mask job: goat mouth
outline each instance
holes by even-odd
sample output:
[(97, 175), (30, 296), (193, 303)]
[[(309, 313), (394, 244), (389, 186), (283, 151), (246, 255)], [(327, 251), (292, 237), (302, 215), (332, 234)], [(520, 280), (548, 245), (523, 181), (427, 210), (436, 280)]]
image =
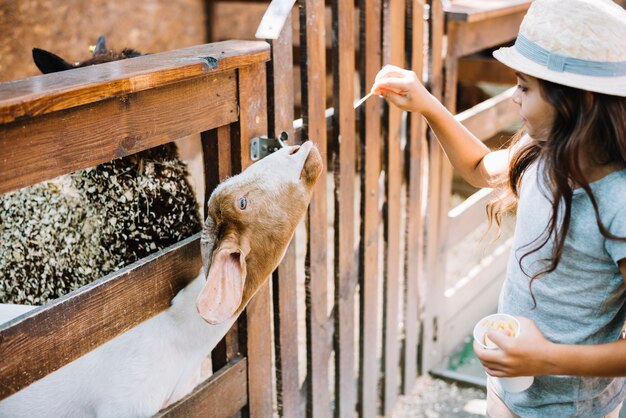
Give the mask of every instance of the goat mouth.
[(307, 140), (301, 147), (302, 151), (307, 153), (300, 175), (300, 179), (304, 181), (309, 184), (314, 184), (322, 171), (323, 165), (321, 156), (318, 149), (314, 144)]

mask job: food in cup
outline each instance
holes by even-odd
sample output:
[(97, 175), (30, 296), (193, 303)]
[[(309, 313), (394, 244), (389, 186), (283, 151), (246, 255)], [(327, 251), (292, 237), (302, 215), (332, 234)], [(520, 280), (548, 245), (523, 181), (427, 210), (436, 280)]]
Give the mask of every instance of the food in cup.
[[(512, 337), (516, 335), (516, 326), (515, 322), (509, 320), (503, 319), (497, 319), (489, 326), (489, 331), (494, 331), (499, 332), (507, 336)], [(498, 348), (488, 337), (486, 332), (484, 338), (484, 345), (488, 348)]]

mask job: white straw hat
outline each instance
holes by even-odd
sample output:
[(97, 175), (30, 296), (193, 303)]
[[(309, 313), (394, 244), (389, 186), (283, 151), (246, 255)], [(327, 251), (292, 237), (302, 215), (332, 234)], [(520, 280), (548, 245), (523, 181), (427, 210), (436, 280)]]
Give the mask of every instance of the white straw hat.
[(494, 57), (511, 68), (520, 72), (537, 78), (572, 87), (612, 95), (626, 97), (626, 10), (610, 0), (534, 0), (521, 24), (518, 37), (513, 47), (501, 48), (493, 53)]

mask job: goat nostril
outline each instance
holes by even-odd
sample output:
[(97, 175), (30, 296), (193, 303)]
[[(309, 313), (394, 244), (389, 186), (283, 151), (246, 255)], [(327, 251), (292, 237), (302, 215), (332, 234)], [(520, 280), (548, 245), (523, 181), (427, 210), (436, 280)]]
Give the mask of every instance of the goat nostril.
[(295, 146), (289, 151), (289, 155), (292, 155), (298, 152), (300, 148), (300, 146)]

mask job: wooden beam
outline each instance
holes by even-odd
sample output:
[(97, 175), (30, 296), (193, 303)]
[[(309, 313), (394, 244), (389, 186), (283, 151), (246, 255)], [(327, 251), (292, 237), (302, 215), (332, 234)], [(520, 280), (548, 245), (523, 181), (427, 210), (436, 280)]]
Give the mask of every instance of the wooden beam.
[(520, 24), (526, 12), (525, 9), (512, 13), (508, 13), (482, 21), (463, 22), (451, 21), (448, 22), (448, 32), (452, 27), (458, 32), (454, 39), (448, 39), (448, 55), (458, 57), (467, 55), (508, 42), (516, 38)]
[(247, 371), (247, 359), (241, 357), (234, 360), (212, 376), (206, 381), (197, 386), (192, 392), (176, 403), (159, 412), (154, 418), (180, 418), (195, 417), (218, 418), (229, 418), (238, 413), (247, 403), (248, 376)]
[(517, 87), (513, 87), (467, 110), (454, 116), (459, 121), (475, 135), (480, 139), (484, 141), (490, 138), (508, 127), (519, 119), (519, 106), (514, 103), (511, 98)]
[(190, 135), (233, 122), (237, 120), (236, 79), (233, 70), (156, 88), (56, 112), (33, 118), (24, 118), (12, 123), (0, 125), (0, 147), (3, 151), (0, 157), (0, 194), (128, 155)]
[(145, 55), (131, 59), (111, 62), (58, 73), (47, 74), (20, 80), (0, 84), (0, 123), (8, 123), (24, 117), (37, 116), (143, 91), (194, 78), (231, 70), (243, 66), (269, 60), (269, 47), (266, 42), (254, 41), (226, 41), (218, 43), (202, 45), (165, 52)]
[(511, 69), (493, 58), (489, 58), (476, 55), (471, 55), (459, 58), (458, 69), (458, 81), (468, 83), (488, 82), (498, 84), (507, 84), (516, 85), (515, 71)]
[(531, 0), (456, 0), (453, 2), (447, 2), (445, 7), (446, 17), (449, 20), (453, 20), (463, 22), (476, 22), (495, 18), (503, 16), (522, 12), (526, 12), (530, 5)]

